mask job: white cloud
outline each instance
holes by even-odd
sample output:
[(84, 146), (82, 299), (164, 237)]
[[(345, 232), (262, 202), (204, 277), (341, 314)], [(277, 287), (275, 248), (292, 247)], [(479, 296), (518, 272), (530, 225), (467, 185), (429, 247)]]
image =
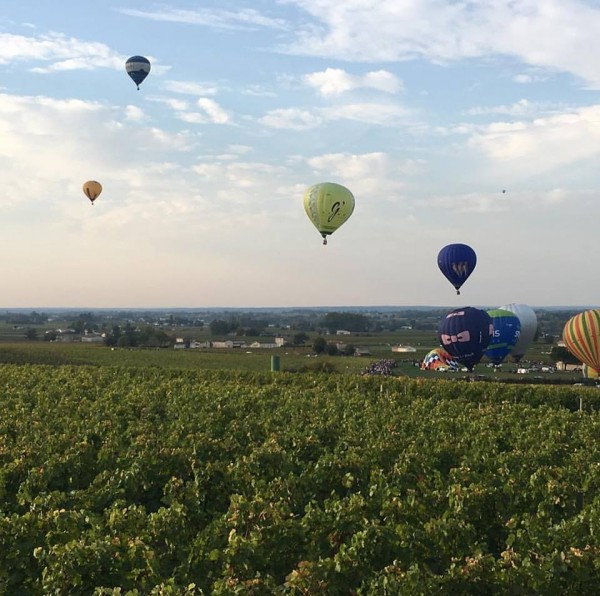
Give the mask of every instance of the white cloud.
[(361, 196), (362, 200), (371, 202), (385, 200), (395, 201), (401, 199), (403, 191), (406, 186), (406, 180), (420, 170), (420, 164), (412, 160), (400, 160), (382, 152), (359, 154), (335, 153), (315, 156), (307, 160), (308, 165), (313, 169), (315, 176), (320, 176), (325, 181), (337, 182), (348, 187), (356, 197)]
[(237, 30), (254, 29), (258, 27), (282, 30), (286, 30), (286, 24), (284, 20), (268, 17), (253, 9), (246, 9), (235, 11), (208, 8), (201, 10), (168, 9), (151, 11), (124, 8), (118, 10), (123, 14), (134, 17), (158, 21), (199, 25), (224, 30)]
[(55, 208), (65, 208), (81, 196), (80, 187), (86, 179), (98, 179), (110, 186), (127, 179), (129, 164), (141, 164), (165, 152), (186, 150), (190, 141), (186, 134), (172, 134), (156, 128), (129, 125), (132, 114), (136, 119), (141, 114), (132, 105), (125, 111), (98, 103), (71, 99), (59, 100), (41, 96), (19, 96), (0, 94), (0, 157), (5, 187), (0, 205), (26, 203), (33, 198), (47, 197)]
[(470, 115), (488, 115), (493, 114), (506, 115), (518, 117), (531, 116), (545, 112), (556, 112), (561, 106), (547, 102), (533, 102), (526, 99), (521, 99), (512, 104), (506, 105), (479, 107), (472, 108), (466, 112)]
[(259, 121), (266, 126), (277, 129), (305, 130), (317, 127), (323, 122), (323, 119), (314, 113), (308, 110), (304, 110), (297, 108), (285, 108), (272, 110), (262, 117)]
[[(196, 103), (197, 107), (202, 111), (176, 111), (176, 117), (183, 121), (194, 124), (204, 124), (208, 123), (219, 124), (227, 124), (231, 123), (231, 117), (229, 113), (221, 107), (218, 103), (211, 99), (207, 98), (199, 98)], [(172, 106), (175, 107), (176, 103)]]
[(201, 96), (208, 95), (215, 95), (217, 92), (217, 87), (212, 84), (208, 84), (185, 81), (166, 81), (164, 84), (164, 88), (168, 91), (175, 93)]
[(342, 119), (368, 123), (376, 125), (385, 125), (398, 122), (406, 118), (411, 113), (408, 109), (400, 105), (388, 103), (357, 103), (334, 106), (322, 109), (318, 112), (327, 120), (338, 120)]
[(386, 103), (362, 103), (344, 104), (309, 110), (298, 108), (292, 108), (278, 109), (270, 111), (259, 120), (262, 124), (274, 129), (306, 130), (318, 127), (327, 122), (339, 120), (347, 120), (378, 125), (386, 125), (401, 122), (410, 114), (409, 110), (398, 104)]
[(504, 164), (515, 172), (540, 173), (583, 160), (600, 156), (600, 104), (575, 109), (564, 113), (510, 123), (504, 122), (497, 122), (483, 128), (471, 137), (468, 144), (473, 148), (482, 152), (496, 164)]
[(281, 49), (291, 53), (362, 62), (385, 62), (423, 58), (437, 63), (495, 55), (504, 55), (515, 58), (526, 64), (556, 71), (568, 72), (594, 85), (600, 85), (600, 65), (595, 57), (600, 53), (600, 8), (580, 0), (499, 0), (495, 2), (455, 2), (448, 0), (381, 0), (375, 3), (370, 0), (356, 0), (342, 4), (336, 0), (286, 0), (307, 12), (314, 19), (296, 31), (296, 40)]
[(220, 106), (213, 100), (209, 98), (199, 98), (197, 102), (198, 107), (204, 111), (211, 122), (219, 124), (225, 124), (230, 122), (231, 118), (227, 111)]
[(537, 212), (542, 208), (552, 210), (563, 204), (572, 204), (574, 200), (583, 204), (590, 200), (590, 193), (569, 191), (561, 188), (553, 188), (543, 191), (514, 191), (487, 193), (481, 192), (450, 195), (440, 195), (432, 196), (422, 200), (421, 204), (425, 207), (450, 211), (454, 213), (470, 213), (475, 214), (498, 213), (514, 213), (519, 212), (522, 216), (526, 211)]
[(190, 106), (189, 102), (185, 100), (173, 98), (155, 97), (148, 97), (148, 100), (166, 105), (175, 111), (179, 112), (188, 110)]
[(14, 61), (37, 61), (50, 62), (50, 66), (31, 69), (40, 72), (46, 72), (62, 70), (89, 69), (101, 67), (115, 69), (123, 69), (126, 57), (118, 54), (102, 43), (84, 41), (57, 33), (52, 33), (35, 37), (29, 37), (0, 32), (0, 64), (7, 64)]
[(328, 68), (324, 71), (311, 73), (303, 77), (304, 82), (309, 86), (316, 89), (324, 96), (331, 95), (337, 95), (360, 88), (370, 88), (388, 93), (394, 94), (400, 92), (403, 88), (401, 80), (390, 72), (383, 70), (369, 72), (362, 76), (356, 75), (352, 75), (342, 69), (336, 68)]
[(127, 105), (125, 111), (125, 116), (127, 120), (137, 122), (145, 120), (145, 115), (142, 109), (137, 106), (131, 105)]
[(276, 97), (277, 94), (271, 90), (265, 89), (259, 85), (252, 84), (254, 85), (249, 85), (242, 90), (242, 94), (245, 95), (257, 97)]
[(514, 83), (515, 82), (521, 84), (529, 84), (538, 82), (542, 82), (547, 81), (549, 77), (543, 75), (526, 73), (516, 74), (512, 79)]

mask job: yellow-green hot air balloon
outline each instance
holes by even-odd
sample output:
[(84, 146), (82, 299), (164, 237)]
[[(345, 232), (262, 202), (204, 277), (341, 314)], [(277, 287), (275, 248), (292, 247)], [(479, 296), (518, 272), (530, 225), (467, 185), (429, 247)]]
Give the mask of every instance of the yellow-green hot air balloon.
[(331, 234), (347, 221), (353, 212), (355, 204), (354, 198), (351, 192), (343, 186), (335, 183), (327, 182), (311, 186), (304, 195), (304, 206), (306, 213), (323, 238), (323, 244), (327, 245), (327, 236)]
[(597, 372), (600, 372), (600, 310), (595, 309), (582, 312), (576, 315), (567, 321), (563, 330), (563, 340), (567, 349), (583, 363), (587, 365)]
[(102, 192), (102, 186), (99, 182), (91, 180), (84, 183), (83, 187), (83, 191), (85, 195), (86, 195), (93, 205), (95, 201)]

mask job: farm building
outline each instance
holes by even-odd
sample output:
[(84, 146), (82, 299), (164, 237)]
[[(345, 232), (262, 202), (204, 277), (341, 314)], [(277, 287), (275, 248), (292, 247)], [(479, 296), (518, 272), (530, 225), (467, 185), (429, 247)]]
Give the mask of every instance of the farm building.
[(211, 346), (211, 342), (209, 341), (203, 341), (203, 342), (196, 340), (192, 340), (190, 343), (190, 348), (195, 349), (206, 348), (210, 348)]

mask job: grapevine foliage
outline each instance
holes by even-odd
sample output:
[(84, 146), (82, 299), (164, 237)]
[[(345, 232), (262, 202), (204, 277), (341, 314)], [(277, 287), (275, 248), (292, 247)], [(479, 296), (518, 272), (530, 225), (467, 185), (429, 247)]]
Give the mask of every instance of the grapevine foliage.
[(0, 593), (15, 594), (459, 594), (526, 593), (593, 594), (600, 580), (600, 463), (598, 397), (594, 389), (530, 387), (373, 377), (281, 374), (270, 375), (78, 366), (0, 365)]

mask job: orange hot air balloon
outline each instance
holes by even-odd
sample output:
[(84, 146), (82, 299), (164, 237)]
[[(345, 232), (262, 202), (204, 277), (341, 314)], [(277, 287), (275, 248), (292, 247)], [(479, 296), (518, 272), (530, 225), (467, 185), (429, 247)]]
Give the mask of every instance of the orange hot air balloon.
[(93, 205), (95, 201), (102, 192), (102, 186), (99, 182), (91, 180), (84, 183), (83, 187), (83, 191), (85, 195), (86, 195)]
[(589, 366), (597, 372), (600, 372), (600, 310), (596, 309), (582, 312), (576, 315), (567, 321), (563, 330), (563, 340), (567, 349), (583, 363)]

